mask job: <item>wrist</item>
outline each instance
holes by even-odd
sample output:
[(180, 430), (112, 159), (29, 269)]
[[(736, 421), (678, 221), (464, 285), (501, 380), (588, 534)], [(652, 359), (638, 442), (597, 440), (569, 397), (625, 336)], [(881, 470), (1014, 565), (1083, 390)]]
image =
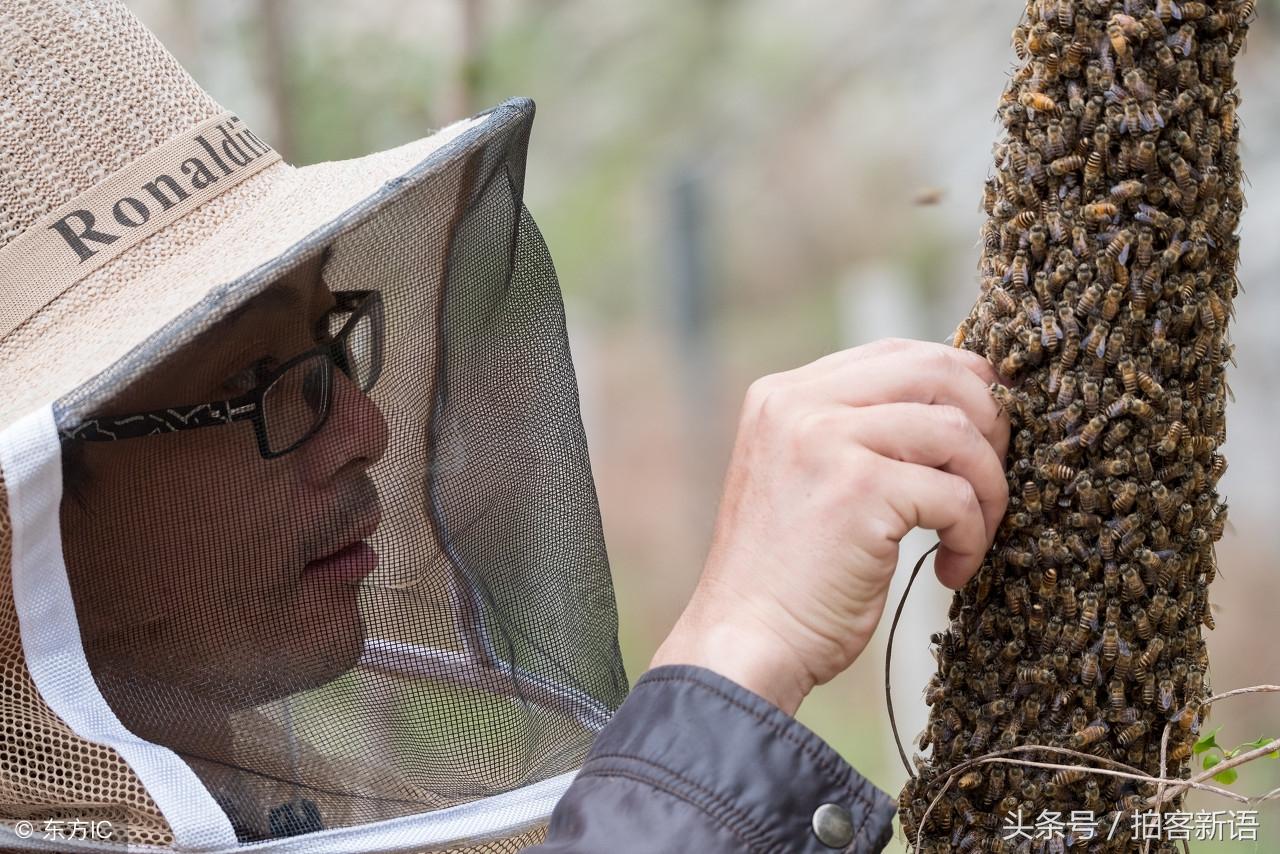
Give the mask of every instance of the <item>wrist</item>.
[(727, 621), (701, 619), (686, 612), (655, 654), (650, 664), (650, 669), (666, 665), (691, 665), (703, 667), (729, 679), (773, 704), (788, 715), (793, 715), (814, 685), (814, 681), (774, 634), (765, 627), (740, 626)]

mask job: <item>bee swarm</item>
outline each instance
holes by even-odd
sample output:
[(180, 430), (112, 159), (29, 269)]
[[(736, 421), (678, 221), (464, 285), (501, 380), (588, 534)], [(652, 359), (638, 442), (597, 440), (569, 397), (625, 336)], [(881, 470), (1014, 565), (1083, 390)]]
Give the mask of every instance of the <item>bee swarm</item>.
[[(938, 667), (925, 692), (930, 714), (914, 776), (900, 795), (899, 814), (910, 845), (949, 770), (965, 760), (1017, 745), (1049, 745), (1118, 760), (1155, 777), (1160, 771), (1160, 736), (1171, 719), (1167, 776), (1183, 776), (1201, 722), (1193, 703), (1207, 694), (1207, 656), (1200, 625), (1214, 626), (1207, 594), (1227, 513), (1215, 487), (1224, 470), (1227, 327), (1236, 293), (1237, 226), (1244, 204), (1237, 150), (1235, 60), (1255, 2), (1031, 0), (1013, 38), (1020, 64), (1001, 101), (1004, 134), (994, 148), (996, 170), (985, 186), (981, 297), (956, 331), (955, 344), (986, 356), (1009, 383), (992, 389), (1011, 419), (1008, 512), (977, 576), (953, 597), (948, 629), (933, 636)], [(1004, 839), (1007, 817), (1021, 809), (1024, 824), (1033, 826), (1042, 811), (1092, 811), (1099, 824), (1094, 840), (1070, 839), (1081, 851), (1135, 851), (1131, 815), (1145, 810), (1155, 785), (1097, 774), (988, 763), (955, 777), (931, 812), (921, 835), (921, 851), (1015, 851), (1030, 846)], [(1012, 758), (1081, 766), (1080, 759), (1041, 751)], [(1174, 850), (1162, 840), (1152, 850)]]

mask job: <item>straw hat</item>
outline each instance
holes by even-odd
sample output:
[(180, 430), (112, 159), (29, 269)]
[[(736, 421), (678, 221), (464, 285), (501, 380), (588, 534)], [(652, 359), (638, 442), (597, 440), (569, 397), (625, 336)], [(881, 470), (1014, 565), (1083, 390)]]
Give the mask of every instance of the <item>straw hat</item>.
[[(532, 102), (519, 99), (400, 147), (349, 160), (292, 168), (239, 118), (212, 99), (127, 9), (114, 0), (1, 0), (0, 5), (0, 390), (0, 430), (30, 410), (76, 389), (147, 342), (151, 359), (163, 355), (263, 288), (289, 264), (290, 250), (343, 221), (369, 213), (464, 147), (450, 144), (462, 136), (502, 134), (532, 118)], [(181, 334), (169, 340), (160, 332), (177, 319)]]

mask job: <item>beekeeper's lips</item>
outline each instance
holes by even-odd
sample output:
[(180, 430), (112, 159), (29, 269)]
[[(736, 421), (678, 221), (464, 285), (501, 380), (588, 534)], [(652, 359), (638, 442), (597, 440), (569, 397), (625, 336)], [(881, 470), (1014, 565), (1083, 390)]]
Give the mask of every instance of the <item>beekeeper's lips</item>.
[(366, 541), (374, 534), (381, 522), (381, 509), (376, 505), (364, 512), (358, 521), (343, 533), (330, 538), (320, 550), (320, 555), (305, 564), (302, 575), (303, 583), (316, 582), (331, 584), (358, 584), (377, 569), (379, 558), (377, 553)]

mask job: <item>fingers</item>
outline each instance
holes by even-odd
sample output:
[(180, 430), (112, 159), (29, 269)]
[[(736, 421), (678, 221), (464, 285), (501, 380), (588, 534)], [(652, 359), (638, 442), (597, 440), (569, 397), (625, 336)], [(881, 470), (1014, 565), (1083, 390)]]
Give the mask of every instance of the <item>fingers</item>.
[[(995, 401), (980, 371), (970, 370), (966, 359), (955, 358), (961, 351), (938, 344), (937, 348), (912, 348), (856, 358), (848, 361), (845, 368), (823, 371), (796, 385), (797, 393), (811, 395), (853, 407), (866, 407), (898, 402), (948, 405), (961, 409), (986, 439), (1000, 461), (1007, 456), (1010, 426), (1008, 416)], [(982, 358), (970, 353), (971, 357), (986, 365)]]
[(889, 463), (888, 474), (894, 485), (885, 495), (892, 509), (901, 519), (906, 531), (915, 526), (935, 530), (941, 542), (934, 561), (936, 575), (941, 583), (953, 590), (959, 589), (976, 573), (989, 546), (983, 517), (976, 494), (968, 481), (959, 476), (925, 466), (896, 461)]
[(975, 374), (986, 386), (995, 381), (1006, 384), (987, 359), (973, 352), (938, 342), (925, 341), (903, 338), (884, 338), (867, 344), (829, 354), (795, 370), (796, 374), (804, 374), (806, 378), (846, 368), (856, 362), (887, 356), (910, 357), (945, 357)]
[(900, 402), (860, 408), (852, 412), (850, 431), (865, 448), (893, 460), (934, 468), (962, 478), (970, 484), (976, 497), (983, 523), (983, 554), (989, 546), (1008, 504), (1008, 487), (1002, 460), (963, 410), (953, 406)]

